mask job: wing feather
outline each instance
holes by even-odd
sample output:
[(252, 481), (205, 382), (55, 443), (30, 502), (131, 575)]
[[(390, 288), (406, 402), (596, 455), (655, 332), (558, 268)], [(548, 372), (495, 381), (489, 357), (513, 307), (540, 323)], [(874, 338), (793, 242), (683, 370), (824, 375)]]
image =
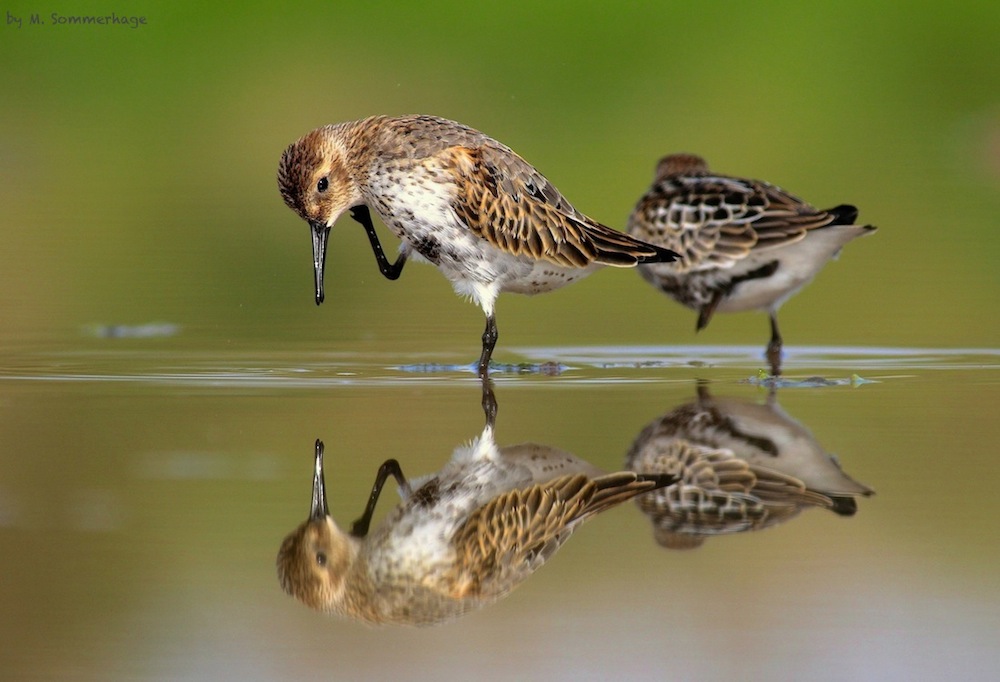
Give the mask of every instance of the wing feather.
[(765, 182), (726, 176), (710, 172), (703, 159), (692, 155), (671, 155), (661, 160), (656, 181), (649, 191), (639, 200), (629, 220), (629, 234), (677, 251), (681, 256), (675, 267), (681, 272), (703, 268), (728, 267), (755, 252), (787, 245), (803, 239), (809, 231), (830, 225), (850, 224), (858, 214), (852, 206), (841, 206), (827, 210), (820, 210), (778, 187)]
[(585, 267), (593, 263), (621, 266), (630, 266), (644, 262), (667, 262), (676, 256), (668, 249), (648, 244), (592, 220), (575, 209), (546, 178), (520, 157), (504, 146), (488, 141), (476, 147), (454, 146), (442, 151), (443, 166), (454, 169), (458, 190), (452, 204), (457, 216), (476, 234), (507, 253), (547, 261), (566, 267)]
[(675, 477), (645, 476), (630, 471), (592, 478), (584, 474), (570, 474), (522, 489), (513, 490), (498, 496), (472, 514), (457, 532), (453, 540), (457, 557), (453, 584), (461, 586), (463, 597), (474, 596), (485, 598), (498, 596), (512, 588), (543, 564), (566, 540), (579, 522), (626, 500), (674, 481)]

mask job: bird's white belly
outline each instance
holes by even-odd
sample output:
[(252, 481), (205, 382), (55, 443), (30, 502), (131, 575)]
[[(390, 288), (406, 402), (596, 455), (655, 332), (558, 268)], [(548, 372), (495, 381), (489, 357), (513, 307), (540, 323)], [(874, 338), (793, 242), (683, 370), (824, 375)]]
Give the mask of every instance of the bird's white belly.
[(473, 299), (489, 312), (497, 295), (504, 292), (531, 294), (547, 292), (583, 278), (601, 267), (598, 263), (582, 268), (568, 268), (522, 255), (513, 255), (494, 246), (471, 231), (457, 216), (451, 206), (450, 199), (444, 184), (426, 183), (411, 187), (405, 184), (394, 192), (382, 192), (371, 204), (383, 221), (403, 242), (402, 250), (415, 259), (433, 264), (451, 281), (456, 292)]
[(732, 276), (750, 272), (774, 260), (778, 261), (777, 270), (770, 276), (745, 280), (737, 284), (732, 292), (721, 301), (717, 309), (721, 312), (738, 312), (752, 310), (776, 310), (789, 298), (810, 282), (829, 260), (836, 258), (843, 245), (863, 232), (857, 226), (832, 226), (809, 233), (805, 239), (773, 249), (760, 249), (747, 258), (735, 263), (733, 268), (720, 271)]
[(814, 272), (804, 273), (786, 270), (786, 262), (783, 258), (776, 273), (769, 277), (748, 280), (739, 283), (732, 294), (722, 299), (716, 310), (720, 312), (738, 312), (751, 310), (776, 309), (789, 297), (795, 293), (812, 279)]

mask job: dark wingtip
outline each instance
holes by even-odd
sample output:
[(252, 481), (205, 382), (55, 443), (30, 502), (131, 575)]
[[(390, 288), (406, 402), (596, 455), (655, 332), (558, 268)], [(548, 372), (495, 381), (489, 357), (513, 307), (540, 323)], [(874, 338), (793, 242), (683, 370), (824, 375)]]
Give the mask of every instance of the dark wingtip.
[(838, 225), (850, 225), (856, 222), (859, 212), (854, 205), (843, 204), (826, 210), (826, 213), (833, 215), (834, 219), (831, 224)]
[(680, 254), (672, 250), (654, 245), (648, 245), (655, 250), (654, 254), (647, 256), (644, 255), (638, 256), (636, 260), (637, 264), (654, 263), (666, 263), (675, 261), (680, 258)]
[(594, 260), (602, 264), (620, 267), (629, 267), (646, 263), (665, 263), (677, 260), (681, 255), (665, 247), (645, 241), (627, 233), (622, 232), (588, 219), (584, 222), (574, 221), (584, 228), (589, 250), (594, 253), (586, 255), (580, 265), (585, 265)]
[(832, 511), (841, 516), (852, 516), (858, 511), (857, 502), (855, 498), (847, 496), (831, 496)]
[(667, 473), (652, 473), (648, 474), (640, 474), (639, 476), (641, 480), (651, 481), (655, 484), (653, 489), (657, 489), (680, 483), (682, 479), (679, 475)]

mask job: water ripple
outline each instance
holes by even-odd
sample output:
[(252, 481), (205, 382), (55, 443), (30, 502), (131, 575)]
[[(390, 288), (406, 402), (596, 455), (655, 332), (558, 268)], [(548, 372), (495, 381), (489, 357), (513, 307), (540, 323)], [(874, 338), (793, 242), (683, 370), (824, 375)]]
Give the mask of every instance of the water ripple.
[[(104, 382), (203, 387), (284, 388), (316, 388), (359, 385), (378, 386), (426, 382), (445, 383), (475, 378), (475, 363), (463, 364), (418, 357), (402, 357), (385, 354), (284, 352), (168, 351), (152, 352), (103, 350), (23, 353), (1, 358), (0, 381), (74, 382), (95, 383)], [(777, 383), (760, 371), (764, 364), (758, 348), (745, 346), (595, 346), (589, 347), (511, 348), (529, 361), (521, 364), (495, 364), (490, 375), (500, 381), (567, 381), (593, 383), (626, 383), (690, 379), (690, 372), (678, 373), (680, 369), (712, 370), (719, 369), (746, 371), (745, 382), (769, 385)], [(923, 370), (991, 370), (1000, 368), (1000, 349), (952, 349), (869, 347), (794, 347), (786, 349), (785, 374), (776, 385), (844, 385), (889, 378), (884, 373)]]

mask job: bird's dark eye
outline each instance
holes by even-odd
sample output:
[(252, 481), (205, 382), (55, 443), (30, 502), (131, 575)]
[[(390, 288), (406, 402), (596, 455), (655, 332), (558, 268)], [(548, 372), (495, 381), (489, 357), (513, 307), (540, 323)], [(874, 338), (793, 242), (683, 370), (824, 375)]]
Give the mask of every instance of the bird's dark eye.
[(317, 552), (315, 557), (317, 565), (321, 567), (325, 566), (327, 562), (327, 555), (323, 552)]
[(320, 192), (325, 192), (328, 188), (329, 182), (327, 177), (323, 177), (318, 180), (317, 186), (317, 190)]

